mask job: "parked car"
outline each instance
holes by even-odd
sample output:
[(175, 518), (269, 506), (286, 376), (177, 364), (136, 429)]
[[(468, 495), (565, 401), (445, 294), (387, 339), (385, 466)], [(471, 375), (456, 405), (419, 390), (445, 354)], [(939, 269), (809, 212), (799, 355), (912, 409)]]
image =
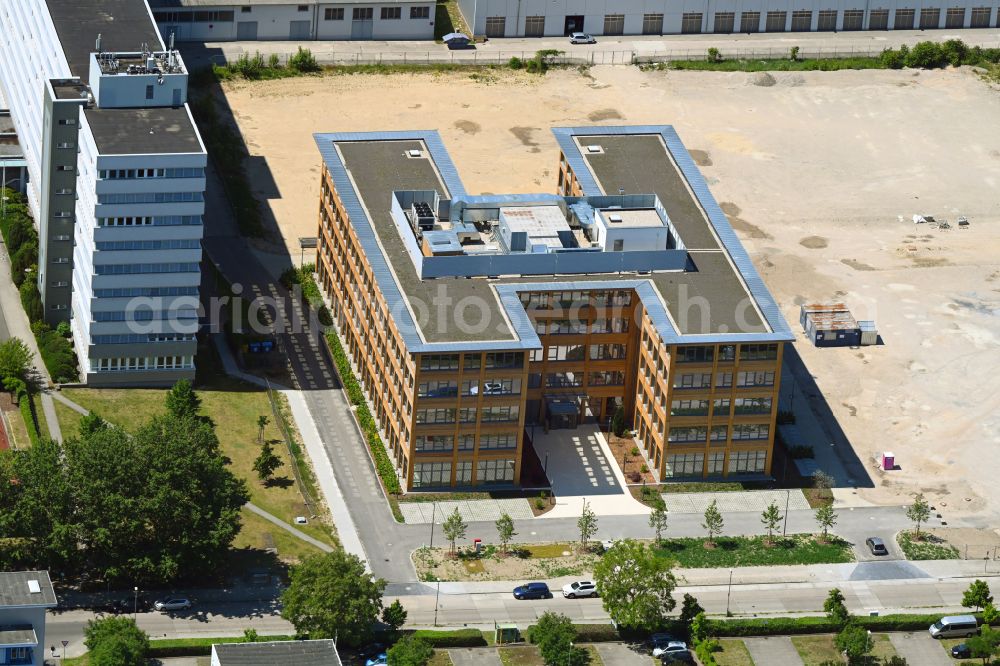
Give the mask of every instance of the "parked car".
[(961, 615), (957, 616), (947, 616), (943, 617), (929, 627), (929, 632), (932, 638), (961, 638), (973, 636), (979, 633), (978, 623), (976, 617), (972, 615)]
[(542, 582), (532, 582), (514, 588), (513, 593), (514, 598), (519, 600), (536, 599), (547, 599), (553, 596), (546, 583)]
[(683, 642), (671, 642), (659, 657), (662, 664), (671, 664), (682, 663), (689, 664), (693, 662), (691, 655), (686, 646)]
[(380, 642), (376, 642), (367, 645), (359, 650), (358, 656), (364, 659), (376, 658), (378, 656), (386, 652), (386, 645)]
[(972, 657), (971, 650), (964, 642), (951, 647), (951, 657), (958, 659), (965, 659)]
[(618, 543), (619, 539), (606, 539), (601, 542), (602, 547), (605, 552), (609, 550), (613, 547)]
[(183, 610), (191, 608), (192, 604), (191, 601), (185, 598), (173, 597), (164, 600), (155, 602), (154, 607), (157, 611), (168, 611)]
[(866, 539), (866, 544), (872, 554), (878, 556), (888, 555), (888, 552), (884, 542), (880, 537), (870, 537)]
[(652, 651), (652, 656), (656, 658), (661, 658), (666, 654), (677, 656), (682, 653), (687, 654), (687, 647), (686, 643), (675, 638), (673, 635), (665, 633), (659, 633), (651, 635)]
[(581, 581), (575, 581), (562, 587), (562, 593), (565, 598), (573, 599), (580, 597), (598, 597), (596, 585), (593, 581), (585, 580)]
[(365, 663), (365, 666), (383, 666), (387, 664), (387, 654), (384, 652), (368, 659)]
[(137, 599), (133, 596), (114, 599), (106, 605), (106, 610), (119, 614), (127, 614), (135, 612), (148, 612), (152, 607), (151, 603), (147, 600), (140, 597)]
[(581, 32), (572, 32), (569, 39), (571, 44), (596, 44), (596, 39), (589, 34)]

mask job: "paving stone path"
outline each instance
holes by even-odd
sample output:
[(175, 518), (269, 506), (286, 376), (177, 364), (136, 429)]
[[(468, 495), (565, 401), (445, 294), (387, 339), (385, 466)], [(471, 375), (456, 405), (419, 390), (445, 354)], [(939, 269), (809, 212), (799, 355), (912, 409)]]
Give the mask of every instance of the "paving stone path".
[(781, 511), (785, 511), (786, 497), (788, 502), (787, 510), (809, 510), (809, 505), (801, 490), (792, 490), (789, 494), (784, 490), (766, 490), (762, 491), (746, 491), (703, 493), (667, 493), (662, 495), (670, 513), (703, 513), (712, 501), (716, 500), (720, 512), (763, 512), (773, 500)]
[(516, 520), (533, 518), (533, 513), (526, 499), (490, 499), (486, 500), (475, 500), (431, 502), (400, 502), (400, 509), (407, 524), (429, 524), (434, 516), (434, 522), (439, 525), (457, 508), (459, 513), (466, 522), (495, 521), (505, 512)]

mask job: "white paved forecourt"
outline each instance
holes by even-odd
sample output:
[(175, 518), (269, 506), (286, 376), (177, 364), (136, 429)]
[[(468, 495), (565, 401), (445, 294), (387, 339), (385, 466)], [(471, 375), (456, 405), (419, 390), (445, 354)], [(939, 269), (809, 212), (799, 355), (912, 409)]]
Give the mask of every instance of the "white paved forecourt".
[(482, 500), (427, 502), (400, 502), (400, 508), (406, 524), (429, 524), (433, 518), (435, 524), (442, 524), (447, 517), (457, 509), (465, 522), (495, 521), (505, 512), (514, 520), (533, 518), (533, 513), (527, 500), (523, 499), (490, 499)]
[(787, 510), (809, 510), (809, 504), (801, 490), (766, 490), (764, 491), (742, 491), (707, 493), (667, 493), (662, 495), (669, 513), (703, 513), (714, 499), (717, 503), (717, 508), (721, 513), (740, 512), (763, 512), (773, 501), (784, 514), (787, 503)]

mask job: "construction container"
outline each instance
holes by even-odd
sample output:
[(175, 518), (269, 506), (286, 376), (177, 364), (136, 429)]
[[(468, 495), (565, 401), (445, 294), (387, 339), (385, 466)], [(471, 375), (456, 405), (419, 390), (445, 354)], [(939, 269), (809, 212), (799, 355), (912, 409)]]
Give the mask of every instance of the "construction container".
[(800, 311), (800, 322), (806, 334), (817, 347), (836, 346), (858, 346), (860, 342), (860, 331), (857, 323), (844, 303), (833, 304), (814, 304), (802, 305)]
[(878, 332), (874, 321), (868, 320), (864, 321), (859, 321), (858, 325), (860, 332), (860, 345), (874, 345), (878, 344)]

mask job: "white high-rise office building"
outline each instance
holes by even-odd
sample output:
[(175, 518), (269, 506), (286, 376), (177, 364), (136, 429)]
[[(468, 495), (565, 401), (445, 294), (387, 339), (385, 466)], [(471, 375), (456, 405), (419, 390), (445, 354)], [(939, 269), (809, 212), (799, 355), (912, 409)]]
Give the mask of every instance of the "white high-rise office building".
[(206, 152), (187, 105), (187, 70), (178, 52), (164, 46), (145, 0), (11, 0), (0, 3), (0, 81), (27, 161), (29, 176), (28, 198), (39, 229), (39, 288), (49, 324), (70, 321), (83, 379), (91, 385), (164, 385), (194, 374), (203, 227)]

